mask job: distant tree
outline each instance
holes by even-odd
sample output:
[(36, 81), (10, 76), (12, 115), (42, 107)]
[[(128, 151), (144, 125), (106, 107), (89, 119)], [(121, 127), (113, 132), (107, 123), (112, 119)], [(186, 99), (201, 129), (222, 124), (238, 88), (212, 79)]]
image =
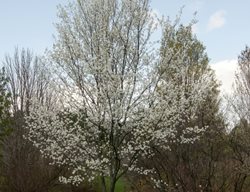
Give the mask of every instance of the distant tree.
[[(155, 154), (150, 161), (147, 157), (144, 166), (154, 166), (157, 171), (157, 175), (168, 184), (168, 191), (197, 191), (202, 190), (207, 191), (212, 190), (215, 186), (219, 188), (219, 181), (216, 179), (219, 169), (215, 168), (225, 146), (224, 135), (225, 137), (225, 128), (223, 119), (219, 112), (219, 96), (218, 83), (213, 72), (208, 64), (208, 58), (205, 51), (205, 48), (199, 40), (191, 32), (193, 22), (186, 26), (176, 24), (174, 25), (166, 25), (163, 32), (163, 37), (160, 51), (161, 55), (161, 64), (158, 72), (162, 75), (162, 80), (167, 82), (172, 81), (174, 86), (180, 91), (175, 99), (170, 100), (169, 104), (182, 109), (183, 118), (172, 125), (176, 131), (176, 136), (173, 140), (169, 139), (169, 149), (162, 150), (161, 148), (155, 148)], [(193, 108), (195, 112), (191, 111), (190, 105), (197, 105), (193, 99), (193, 92), (194, 90), (193, 83), (205, 77), (211, 77), (206, 80), (207, 87), (207, 94), (197, 108)], [(199, 129), (206, 126), (206, 129), (200, 135), (194, 132), (190, 132), (187, 137), (193, 138), (198, 137), (201, 139), (185, 143), (182, 139), (187, 127), (196, 127)], [(159, 86), (159, 90), (166, 88), (168, 91), (169, 87)], [(188, 101), (184, 106), (182, 103), (183, 97), (185, 102)], [(170, 94), (166, 90), (165, 94)]]
[(249, 191), (250, 185), (249, 179), (250, 171), (250, 145), (249, 141), (250, 135), (250, 128), (249, 124), (250, 120), (250, 49), (247, 45), (241, 53), (238, 58), (238, 68), (236, 72), (235, 81), (234, 91), (232, 96), (230, 100), (229, 99), (229, 104), (231, 108), (231, 113), (234, 114), (235, 125), (233, 129), (230, 134), (230, 146), (233, 151), (232, 158), (234, 163), (233, 179), (232, 183), (235, 192)]
[(234, 127), (229, 136), (230, 140), (230, 146), (232, 150), (232, 160), (234, 164), (233, 163), (232, 180), (232, 187), (235, 192), (242, 192), (249, 191), (250, 187), (250, 181), (249, 183), (250, 175), (250, 144), (249, 140), (250, 136), (250, 126), (247, 120), (243, 119), (241, 119), (239, 123)]
[[(138, 157), (149, 157), (154, 155), (153, 147), (168, 149), (170, 140), (189, 144), (198, 138), (194, 133), (200, 132), (205, 128), (186, 124), (181, 133), (176, 139), (178, 124), (190, 118), (195, 118), (196, 110), (210, 91), (211, 74), (201, 75), (199, 79), (191, 75), (188, 80), (188, 98), (185, 94), (186, 81), (181, 79), (186, 75), (188, 67), (175, 65), (182, 63), (188, 52), (179, 53), (173, 60), (165, 56), (166, 63), (169, 59), (169, 67), (165, 70), (176, 69), (173, 78), (163, 78), (164, 70), (159, 74), (159, 70), (163, 62), (159, 60), (159, 53), (153, 49), (150, 39), (155, 23), (147, 0), (105, 0), (101, 1), (79, 0), (65, 8), (61, 8), (59, 14), (61, 22), (57, 24), (58, 35), (52, 51), (51, 56), (60, 75), (61, 86), (65, 87), (61, 94), (68, 94), (65, 98), (65, 108), (56, 108), (48, 109), (39, 103), (33, 107), (27, 119), (28, 137), (41, 151), (46, 157), (50, 157), (55, 165), (70, 165), (71, 175), (67, 177), (61, 177), (61, 182), (78, 184), (86, 180), (90, 181), (97, 177), (101, 177), (103, 192), (109, 191), (114, 192), (117, 181), (129, 171), (147, 175), (151, 175), (155, 170), (145, 168), (138, 165)], [(152, 178), (157, 188), (163, 189), (164, 182)], [(109, 190), (105, 177), (109, 178)], [(73, 119), (68, 113), (75, 115)], [(167, 25), (172, 26), (168, 21)], [(173, 48), (169, 48), (170, 53)]]
[(236, 73), (235, 85), (234, 90), (234, 95), (233, 99), (230, 103), (233, 109), (233, 111), (238, 117), (238, 119), (244, 119), (248, 121), (249, 123), (250, 119), (250, 69), (250, 49), (247, 45), (246, 47), (241, 53), (238, 58), (238, 69)]
[(16, 192), (17, 191), (21, 192), (44, 191), (54, 185), (58, 177), (59, 170), (53, 167), (49, 166), (49, 161), (43, 158), (42, 157), (38, 149), (33, 146), (32, 143), (24, 139), (27, 133), (24, 128), (25, 126), (24, 116), (29, 114), (32, 99), (38, 100), (45, 105), (49, 107), (56, 103), (56, 97), (54, 97), (54, 91), (52, 88), (52, 84), (51, 77), (52, 77), (46, 69), (44, 64), (39, 56), (34, 56), (30, 50), (22, 49), (20, 52), (17, 48), (12, 56), (7, 55), (4, 62), (3, 62), (8, 80), (4, 85), (6, 90), (11, 93), (8, 100), (8, 105), (10, 105), (9, 111), (12, 115), (11, 120), (11, 128), (12, 132), (3, 140), (3, 155), (2, 174), (5, 176), (6, 180), (4, 191)]
[(16, 48), (13, 55), (14, 56), (6, 55), (5, 59), (3, 63), (6, 70), (6, 74), (9, 78), (8, 89), (11, 94), (11, 104), (13, 107), (13, 113), (20, 112), (28, 115), (31, 102), (31, 100), (35, 98), (40, 101), (43, 105), (50, 106), (55, 104), (56, 100), (55, 91), (53, 85), (53, 76), (47, 68), (48, 66), (42, 58), (35, 55), (29, 49), (25, 50), (24, 48), (20, 50)]
[(0, 189), (3, 184), (4, 184), (5, 178), (2, 173), (3, 152), (3, 142), (8, 136), (11, 132), (11, 119), (10, 106), (11, 108), (10, 101), (10, 94), (7, 89), (7, 86), (8, 80), (6, 76), (4, 68), (2, 68), (0, 72), (0, 168), (1, 172), (0, 177)]
[(11, 96), (7, 88), (8, 80), (8, 79), (6, 76), (5, 70), (3, 67), (2, 70), (0, 72), (0, 139), (2, 140), (6, 135), (10, 133), (11, 129), (11, 115), (10, 110), (11, 104), (10, 100)]

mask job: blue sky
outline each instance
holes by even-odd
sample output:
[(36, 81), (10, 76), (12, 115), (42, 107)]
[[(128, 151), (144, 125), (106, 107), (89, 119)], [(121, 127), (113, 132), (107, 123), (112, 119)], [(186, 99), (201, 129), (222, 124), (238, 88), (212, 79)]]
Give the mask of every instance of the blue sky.
[(23, 47), (32, 49), (35, 53), (43, 53), (45, 48), (50, 47), (53, 41), (52, 34), (55, 34), (55, 30), (53, 24), (57, 18), (57, 8), (56, 8), (59, 3), (66, 3), (66, 0), (4, 0), (0, 0), (0, 59), (2, 59), (6, 53), (13, 53), (15, 46)]
[(232, 1), (224, 0), (178, 0), (174, 1), (166, 0), (152, 0), (152, 7), (160, 13), (171, 16), (172, 19), (182, 5), (185, 5), (182, 18), (184, 22), (186, 22), (193, 18), (192, 13), (199, 11), (196, 17), (198, 21), (196, 28), (197, 33), (197, 37), (202, 41), (207, 48), (208, 55), (212, 62), (216, 62), (227, 59), (232, 59), (237, 58), (237, 56), (246, 44), (250, 44), (250, 30), (249, 23), (250, 13), (249, 11), (250, 1), (246, 0), (230, 0)]
[[(206, 47), (208, 55), (212, 64), (213, 68), (219, 72), (218, 76), (227, 76), (224, 78), (233, 78), (229, 75), (224, 73), (229, 70), (231, 74), (235, 67), (237, 57), (245, 45), (250, 45), (250, 30), (249, 23), (250, 13), (249, 11), (250, 1), (246, 0), (234, 0), (230, 1), (226, 0), (151, 0), (151, 6), (154, 11), (159, 14), (163, 14), (173, 19), (183, 5), (184, 7), (182, 16), (182, 20), (185, 24), (193, 18), (193, 12), (198, 11), (196, 18), (198, 22), (194, 29), (198, 39), (202, 41)], [(28, 48), (32, 49), (35, 53), (42, 54), (46, 48), (51, 48), (53, 41), (52, 35), (56, 33), (53, 24), (57, 19), (57, 4), (66, 4), (68, 0), (0, 0), (0, 60), (2, 61), (6, 53), (12, 54), (15, 46)], [(223, 82), (228, 80), (222, 79)]]

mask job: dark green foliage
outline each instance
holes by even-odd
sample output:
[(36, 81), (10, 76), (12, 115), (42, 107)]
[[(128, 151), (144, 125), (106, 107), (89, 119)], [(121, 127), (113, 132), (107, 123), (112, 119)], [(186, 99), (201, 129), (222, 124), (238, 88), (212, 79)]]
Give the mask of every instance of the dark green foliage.
[(10, 96), (11, 96), (7, 89), (7, 85), (8, 81), (7, 77), (6, 77), (4, 68), (2, 68), (2, 70), (0, 72), (0, 139), (3, 139), (3, 137), (10, 133), (11, 128), (10, 123), (11, 123), (10, 108), (11, 103), (10, 102)]
[(2, 190), (2, 186), (5, 184), (6, 180), (6, 179), (2, 173), (2, 169), (3, 153), (3, 142), (6, 137), (11, 133), (11, 120), (10, 105), (11, 107), (10, 96), (11, 96), (7, 89), (7, 85), (8, 81), (7, 77), (6, 77), (4, 68), (2, 68), (0, 72), (0, 155), (1, 159), (0, 160), (1, 164), (0, 165), (1, 169), (0, 178), (0, 187)]

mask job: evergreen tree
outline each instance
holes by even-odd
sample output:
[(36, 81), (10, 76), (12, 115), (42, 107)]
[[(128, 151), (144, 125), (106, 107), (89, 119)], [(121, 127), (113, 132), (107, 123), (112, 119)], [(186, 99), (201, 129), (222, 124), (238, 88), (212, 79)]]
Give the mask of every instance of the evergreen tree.
[(10, 116), (11, 118), (10, 109), (10, 94), (7, 89), (7, 85), (8, 81), (7, 77), (6, 77), (4, 68), (2, 68), (2, 70), (0, 72), (0, 137), (2, 140), (4, 136), (10, 132), (11, 128), (10, 124), (11, 122)]

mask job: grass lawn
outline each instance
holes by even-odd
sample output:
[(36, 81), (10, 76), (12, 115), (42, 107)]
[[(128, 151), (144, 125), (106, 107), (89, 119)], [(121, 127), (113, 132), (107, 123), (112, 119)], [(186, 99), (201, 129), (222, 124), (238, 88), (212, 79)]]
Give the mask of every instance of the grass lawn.
[[(127, 183), (122, 179), (119, 179), (116, 184), (115, 192), (125, 192), (125, 188), (127, 187)], [(97, 186), (96, 190), (99, 192), (101, 192), (101, 180), (99, 177), (97, 180), (97, 184), (96, 188)], [(110, 184), (110, 180), (107, 176), (107, 178), (105, 178), (106, 184), (108, 188), (109, 191)]]

